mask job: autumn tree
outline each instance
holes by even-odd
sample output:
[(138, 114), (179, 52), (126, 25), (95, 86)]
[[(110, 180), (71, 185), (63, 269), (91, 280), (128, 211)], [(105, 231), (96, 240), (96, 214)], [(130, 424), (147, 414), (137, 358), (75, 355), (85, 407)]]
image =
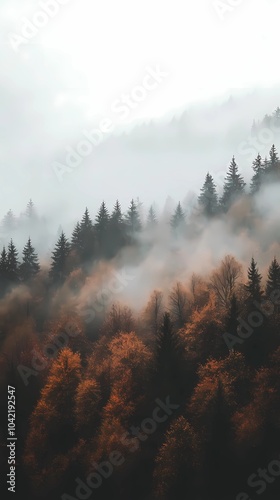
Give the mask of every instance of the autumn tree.
[(187, 320), (188, 310), (188, 298), (186, 289), (183, 286), (181, 282), (177, 282), (173, 287), (169, 295), (169, 307), (172, 318), (177, 328), (181, 328)]
[(25, 464), (28, 469), (33, 481), (34, 491), (39, 492), (53, 492), (60, 484), (69, 465), (70, 457), (68, 453), (74, 443), (75, 435), (74, 430), (75, 422), (74, 415), (76, 390), (80, 382), (81, 370), (81, 363), (79, 354), (75, 354), (69, 349), (65, 347), (51, 366), (45, 386), (42, 390), (40, 398), (31, 416), (29, 433), (27, 439), (24, 460)]
[(241, 266), (232, 255), (227, 255), (223, 260), (220, 265), (218, 269), (213, 272), (210, 279), (211, 287), (214, 291), (218, 299), (222, 306), (228, 306), (231, 298), (234, 291), (239, 278), (241, 277)]
[(196, 489), (197, 459), (197, 437), (194, 430), (188, 421), (183, 416), (179, 416), (171, 425), (165, 436), (164, 441), (157, 455), (154, 476), (154, 494), (156, 499), (163, 500), (168, 500), (171, 498), (182, 500), (189, 497), (194, 498)]

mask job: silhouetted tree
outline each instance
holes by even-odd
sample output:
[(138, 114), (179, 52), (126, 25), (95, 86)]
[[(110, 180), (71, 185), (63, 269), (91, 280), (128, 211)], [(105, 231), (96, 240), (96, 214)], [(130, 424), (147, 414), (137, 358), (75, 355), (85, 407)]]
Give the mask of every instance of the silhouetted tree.
[(218, 208), (218, 199), (216, 187), (213, 178), (208, 172), (203, 186), (201, 190), (201, 193), (198, 199), (199, 204), (202, 210), (202, 213), (206, 216), (211, 217), (217, 214)]
[(156, 227), (157, 223), (157, 220), (155, 211), (152, 205), (149, 210), (147, 220), (146, 227), (148, 230), (152, 230)]
[(176, 208), (175, 212), (171, 218), (170, 225), (171, 223), (171, 227), (176, 234), (180, 233), (184, 226), (185, 222), (185, 215), (182, 208), (181, 203), (179, 202)]
[(227, 211), (232, 203), (241, 195), (244, 193), (245, 183), (241, 174), (239, 174), (237, 165), (234, 157), (233, 157), (226, 176), (224, 186), (224, 190), (223, 195), (221, 199), (221, 204), (225, 211)]
[(262, 158), (260, 154), (259, 153), (253, 163), (252, 167), (254, 172), (252, 179), (250, 189), (251, 187), (251, 194), (255, 194), (256, 193), (260, 190), (263, 180), (265, 170), (263, 165)]
[(141, 226), (140, 216), (136, 205), (133, 199), (132, 199), (127, 213), (125, 219), (127, 231), (128, 234), (132, 239), (133, 240), (135, 236), (141, 229), (142, 225)]
[(25, 281), (27, 281), (33, 278), (39, 272), (40, 268), (38, 259), (38, 255), (35, 252), (35, 250), (31, 243), (31, 241), (30, 236), (23, 250), (23, 259), (21, 264), (20, 265), (20, 277)]
[(19, 282), (19, 269), (18, 252), (14, 244), (12, 238), (8, 246), (7, 263), (7, 275), (8, 279), (11, 284), (15, 284)]
[(63, 231), (55, 246), (55, 248), (52, 254), (52, 261), (51, 265), (50, 276), (55, 283), (62, 283), (67, 276), (68, 272), (68, 259), (70, 251), (70, 245)]
[(248, 294), (248, 297), (250, 302), (257, 301), (261, 300), (263, 293), (261, 287), (262, 276), (259, 272), (257, 267), (257, 263), (255, 262), (254, 258), (252, 258), (250, 266), (248, 269), (248, 280), (245, 286), (245, 288)]
[(268, 272), (268, 277), (266, 285), (266, 294), (268, 298), (274, 290), (280, 290), (280, 266), (275, 256), (274, 258), (270, 265)]
[(16, 219), (11, 209), (9, 209), (9, 210), (2, 220), (2, 226), (4, 231), (8, 233), (14, 231), (14, 230), (16, 227)]

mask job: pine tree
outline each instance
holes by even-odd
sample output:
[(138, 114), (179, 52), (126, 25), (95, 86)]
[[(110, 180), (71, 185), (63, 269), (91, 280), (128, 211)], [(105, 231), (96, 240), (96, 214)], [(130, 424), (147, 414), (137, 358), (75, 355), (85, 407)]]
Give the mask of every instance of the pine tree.
[(198, 199), (198, 201), (204, 215), (210, 217), (216, 215), (218, 210), (218, 198), (215, 184), (212, 176), (208, 172), (206, 176), (204, 184), (201, 190), (201, 193)]
[(26, 216), (30, 219), (34, 219), (36, 216), (36, 212), (34, 204), (32, 200), (33, 199), (30, 199), (27, 205), (26, 210)]
[(0, 287), (2, 295), (4, 293), (5, 293), (8, 282), (8, 260), (7, 253), (5, 247), (4, 245), (1, 253), (0, 260)]
[(265, 170), (263, 165), (262, 158), (260, 154), (259, 153), (253, 163), (252, 167), (254, 172), (251, 183), (251, 194), (255, 194), (256, 193), (260, 190), (263, 180)]
[(106, 231), (108, 225), (109, 217), (109, 213), (106, 207), (106, 205), (104, 201), (103, 201), (97, 214), (96, 219), (95, 227), (98, 233), (102, 233)]
[(274, 258), (270, 265), (268, 273), (268, 277), (266, 285), (266, 296), (269, 298), (272, 292), (276, 290), (280, 290), (280, 266), (278, 262), (275, 257)]
[(109, 222), (109, 213), (107, 209), (104, 201), (103, 201), (96, 217), (95, 229), (97, 238), (99, 251), (99, 255), (103, 257), (107, 257), (107, 252), (109, 248), (108, 226)]
[(225, 211), (227, 211), (232, 203), (241, 195), (244, 193), (245, 183), (241, 174), (239, 174), (237, 165), (234, 156), (233, 158), (228, 171), (225, 179), (223, 197), (222, 195), (221, 204)]
[(246, 291), (248, 292), (250, 302), (251, 301), (260, 301), (262, 297), (263, 293), (261, 287), (262, 276), (261, 275), (257, 267), (257, 263), (255, 262), (254, 258), (252, 258), (250, 268), (249, 266), (248, 273), (248, 280), (246, 285), (245, 286)]
[(121, 208), (121, 206), (118, 200), (117, 200), (114, 206), (114, 208), (110, 218), (110, 221), (118, 225), (123, 223), (123, 218)]
[(153, 207), (154, 206), (151, 206), (148, 213), (147, 221), (146, 225), (146, 229), (151, 230), (152, 230), (156, 227), (157, 223), (157, 220), (155, 211)]
[(132, 238), (134, 238), (136, 234), (140, 231), (142, 227), (139, 213), (136, 205), (133, 199), (132, 199), (127, 213), (125, 219), (127, 231), (128, 235)]
[(18, 253), (12, 239), (11, 238), (9, 245), (8, 245), (7, 266), (7, 275), (9, 282), (14, 284), (19, 282), (19, 268)]
[(72, 233), (71, 240), (71, 249), (77, 250), (79, 252), (81, 249), (81, 227), (79, 222), (78, 221)]
[(68, 267), (68, 259), (70, 251), (70, 245), (63, 231), (55, 246), (55, 248), (52, 254), (52, 261), (51, 265), (50, 276), (55, 283), (62, 283), (65, 279), (67, 275)]
[(157, 365), (159, 373), (164, 373), (167, 377), (171, 376), (176, 364), (175, 361), (178, 354), (178, 339), (173, 327), (171, 320), (170, 313), (166, 312), (163, 317), (163, 321), (156, 339), (156, 353)]
[(88, 209), (86, 208), (84, 214), (80, 223), (80, 227), (81, 249), (81, 257), (84, 264), (90, 263), (95, 255), (96, 246), (95, 239), (95, 234), (91, 218), (90, 218)]
[(21, 278), (25, 281), (27, 281), (35, 277), (38, 272), (39, 272), (40, 268), (38, 260), (38, 257), (33, 246), (32, 247), (30, 236), (23, 250), (23, 260), (20, 266), (20, 274)]
[(8, 233), (12, 231), (16, 228), (16, 219), (11, 209), (9, 209), (9, 210), (2, 220), (2, 226), (4, 231)]
[(108, 226), (108, 237), (110, 245), (107, 250), (107, 257), (111, 258), (114, 257), (125, 244), (126, 242), (125, 230), (125, 226), (122, 213), (121, 206), (118, 200), (117, 200), (114, 206), (113, 211), (109, 219)]
[(272, 174), (277, 173), (277, 171), (279, 168), (279, 158), (275, 145), (273, 144), (270, 150), (269, 155), (269, 172)]
[(237, 299), (237, 298), (234, 292), (231, 298), (230, 302), (228, 314), (226, 318), (226, 322), (225, 327), (226, 325), (226, 331), (231, 335), (236, 336), (237, 334), (237, 330), (239, 323), (238, 319), (239, 315), (239, 311)]
[(179, 202), (176, 208), (175, 212), (171, 218), (171, 219), (170, 223), (173, 230), (178, 231), (183, 228), (185, 221), (185, 215), (182, 209), (181, 204), (180, 202)]

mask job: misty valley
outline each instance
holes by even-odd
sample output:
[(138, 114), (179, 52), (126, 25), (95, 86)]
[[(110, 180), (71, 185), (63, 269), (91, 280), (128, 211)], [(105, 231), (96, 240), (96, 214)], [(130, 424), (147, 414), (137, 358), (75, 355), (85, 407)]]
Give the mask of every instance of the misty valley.
[[(199, 194), (174, 203), (169, 197), (160, 209), (156, 202), (149, 207), (136, 198), (125, 209), (118, 199), (110, 210), (104, 200), (95, 214), (91, 207), (91, 200), (84, 198), (86, 207), (82, 215), (76, 213), (76, 223), (65, 231), (56, 213), (57, 232), (52, 230), (47, 217), (31, 199), (18, 216), (11, 207), (3, 218), (1, 229), (0, 282), (1, 409), (1, 447), (4, 452), (1, 469), (6, 470), (11, 492), (16, 482), (20, 500), (84, 500), (88, 499), (137, 500), (228, 500), (279, 499), (280, 489), (280, 215), (279, 209), (280, 161), (275, 143), (262, 154), (256, 154), (250, 166), (250, 181), (246, 183), (235, 156), (229, 159), (222, 184), (206, 169)], [(275, 131), (280, 121), (280, 111), (278, 107), (264, 122), (254, 123), (254, 134), (273, 123)], [(6, 460), (7, 386), (9, 415), (9, 461)]]

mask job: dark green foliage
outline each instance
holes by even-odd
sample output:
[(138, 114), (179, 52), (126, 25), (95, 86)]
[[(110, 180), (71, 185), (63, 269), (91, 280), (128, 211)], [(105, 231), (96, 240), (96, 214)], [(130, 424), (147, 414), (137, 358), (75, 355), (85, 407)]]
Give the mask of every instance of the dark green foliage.
[(218, 211), (218, 199), (216, 187), (213, 178), (208, 172), (203, 186), (201, 190), (201, 193), (198, 199), (199, 204), (202, 210), (202, 212), (205, 216), (212, 217), (216, 215)]
[(31, 239), (29, 238), (23, 250), (23, 257), (22, 262), (20, 266), (20, 276), (22, 280), (27, 281), (35, 277), (38, 272), (39, 272), (40, 268), (37, 253), (36, 255), (35, 250), (31, 243)]

